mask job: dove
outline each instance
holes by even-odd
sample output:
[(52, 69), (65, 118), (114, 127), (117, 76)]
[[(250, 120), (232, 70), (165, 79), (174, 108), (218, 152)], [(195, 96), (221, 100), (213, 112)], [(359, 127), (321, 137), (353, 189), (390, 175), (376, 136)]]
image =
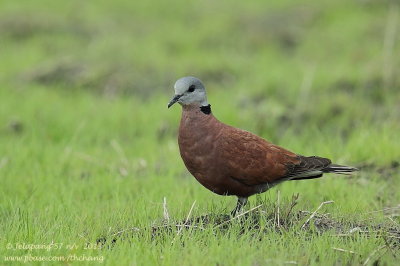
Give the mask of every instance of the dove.
[(211, 106), (208, 102), (205, 86), (198, 78), (189, 76), (178, 79), (174, 86), (175, 95), (168, 104), (168, 108), (178, 102), (182, 107), (182, 114), (179, 127), (178, 142), (180, 154), (187, 169), (202, 186), (219, 195), (233, 195), (238, 198), (236, 206), (230, 215), (236, 215), (246, 204), (250, 196), (265, 192), (276, 185), (285, 181), (311, 179), (322, 177), (324, 173), (347, 174), (358, 170), (357, 168), (343, 165), (333, 164), (330, 159), (314, 156), (303, 156), (273, 144), (262, 138), (250, 132), (230, 126), (219, 121), (212, 113)]

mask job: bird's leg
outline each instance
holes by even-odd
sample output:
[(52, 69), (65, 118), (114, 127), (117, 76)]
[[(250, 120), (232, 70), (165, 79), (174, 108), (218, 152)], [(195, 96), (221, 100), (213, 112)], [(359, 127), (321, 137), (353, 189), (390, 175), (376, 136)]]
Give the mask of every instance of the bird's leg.
[(248, 200), (248, 198), (246, 197), (238, 197), (237, 205), (236, 206), (232, 212), (231, 211), (231, 216), (235, 216), (242, 208), (244, 206), (245, 206)]

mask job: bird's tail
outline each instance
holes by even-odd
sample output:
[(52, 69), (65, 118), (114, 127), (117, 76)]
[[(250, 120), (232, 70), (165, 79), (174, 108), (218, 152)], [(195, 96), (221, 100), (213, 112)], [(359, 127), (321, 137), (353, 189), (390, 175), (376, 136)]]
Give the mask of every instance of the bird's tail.
[(323, 176), (323, 174), (328, 173), (340, 174), (347, 175), (351, 175), (351, 173), (360, 170), (354, 167), (340, 165), (334, 164), (330, 164), (318, 170), (308, 171), (309, 172), (302, 173), (296, 176), (289, 180), (301, 180), (318, 178)]
[(335, 164), (331, 164), (322, 169), (320, 170), (324, 173), (328, 173), (343, 174), (347, 175), (352, 174), (350, 173), (360, 170), (354, 167), (339, 165)]

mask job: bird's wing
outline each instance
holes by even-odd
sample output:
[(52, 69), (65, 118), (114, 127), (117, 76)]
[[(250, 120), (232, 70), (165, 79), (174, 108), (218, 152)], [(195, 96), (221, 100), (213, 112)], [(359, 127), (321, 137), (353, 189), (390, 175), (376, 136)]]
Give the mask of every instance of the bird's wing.
[(230, 177), (250, 186), (268, 183), (275, 183), (281, 180), (295, 179), (297, 177), (304, 177), (310, 174), (310, 176), (331, 163), (328, 159), (316, 157), (306, 157), (298, 155), (271, 143), (249, 132), (231, 127), (228, 125), (218, 139), (219, 145), (215, 145), (219, 148), (219, 165), (225, 168), (224, 172), (229, 174)]
[(288, 170), (286, 176), (292, 179), (298, 180), (311, 178), (320, 177), (327, 167), (331, 165), (331, 161), (330, 159), (314, 156), (307, 157), (299, 155), (300, 162), (297, 164), (292, 164), (294, 165), (288, 164), (287, 166)]

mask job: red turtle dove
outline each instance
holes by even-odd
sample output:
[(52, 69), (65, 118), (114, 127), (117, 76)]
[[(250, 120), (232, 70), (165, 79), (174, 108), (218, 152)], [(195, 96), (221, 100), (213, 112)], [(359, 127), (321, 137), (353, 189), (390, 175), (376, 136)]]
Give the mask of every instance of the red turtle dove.
[(191, 174), (196, 178), (198, 182), (211, 191), (220, 195), (234, 195), (238, 197), (237, 205), (231, 214), (235, 215), (247, 202), (248, 197), (255, 194), (264, 192), (283, 181), (309, 179), (321, 177), (325, 173), (348, 174), (357, 170), (356, 168), (334, 164), (329, 159), (315, 156), (306, 157), (289, 151), (247, 131), (224, 124), (215, 118), (208, 103), (205, 88), (201, 81), (194, 77), (183, 77), (174, 84), (175, 95), (169, 103), (168, 108), (177, 102), (181, 105), (183, 110), (179, 130), (178, 141), (181, 156), (185, 165)]

